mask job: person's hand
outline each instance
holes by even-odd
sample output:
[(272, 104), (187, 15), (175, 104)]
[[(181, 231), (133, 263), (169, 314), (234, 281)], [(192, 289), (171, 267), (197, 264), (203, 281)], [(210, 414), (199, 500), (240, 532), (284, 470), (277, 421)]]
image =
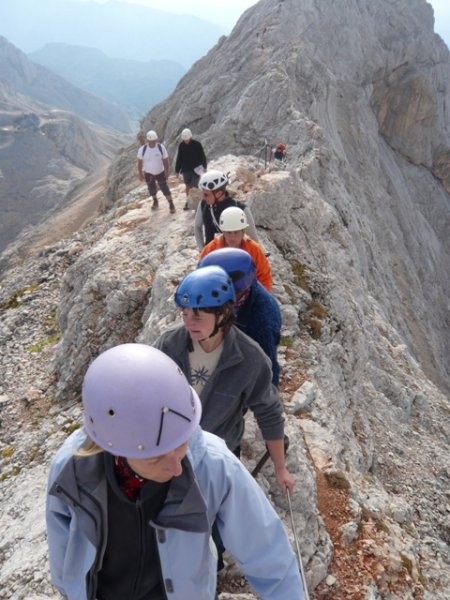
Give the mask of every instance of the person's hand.
[(144, 181), (144, 177), (143, 173), (139, 172), (138, 173), (138, 177), (140, 181)]
[(276, 470), (275, 473), (277, 482), (283, 494), (286, 494), (286, 488), (288, 488), (290, 493), (292, 494), (294, 490), (295, 486), (295, 479), (293, 475), (288, 471), (286, 467)]

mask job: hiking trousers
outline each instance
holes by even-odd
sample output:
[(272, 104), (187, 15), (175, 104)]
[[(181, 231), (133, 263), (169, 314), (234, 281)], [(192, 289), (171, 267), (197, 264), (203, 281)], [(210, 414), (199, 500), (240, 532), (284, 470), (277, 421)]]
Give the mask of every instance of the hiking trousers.
[(144, 175), (148, 190), (150, 196), (156, 197), (157, 191), (157, 183), (159, 188), (165, 197), (170, 197), (171, 193), (167, 183), (164, 170), (160, 173), (155, 175), (145, 172)]

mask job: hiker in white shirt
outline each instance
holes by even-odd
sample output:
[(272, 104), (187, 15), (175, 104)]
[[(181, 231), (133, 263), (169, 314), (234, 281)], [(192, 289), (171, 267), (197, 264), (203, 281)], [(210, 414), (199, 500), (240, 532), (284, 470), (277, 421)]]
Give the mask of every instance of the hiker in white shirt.
[(175, 213), (175, 208), (167, 181), (169, 174), (169, 158), (168, 153), (164, 145), (158, 142), (158, 136), (155, 131), (151, 130), (146, 133), (147, 143), (140, 147), (137, 154), (138, 164), (138, 174), (139, 180), (147, 183), (149, 194), (153, 198), (152, 210), (158, 209), (157, 188), (157, 183), (159, 188), (168, 201), (170, 213)]

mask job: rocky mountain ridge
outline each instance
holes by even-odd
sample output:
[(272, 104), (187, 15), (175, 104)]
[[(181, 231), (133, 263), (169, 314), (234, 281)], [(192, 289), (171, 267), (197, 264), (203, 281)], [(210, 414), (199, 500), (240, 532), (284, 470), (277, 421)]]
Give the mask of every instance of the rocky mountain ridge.
[(48, 70), (31, 62), (27, 57), (4, 38), (0, 38), (0, 208), (2, 214), (0, 229), (0, 250), (4, 249), (25, 226), (37, 224), (43, 217), (67, 202), (77, 185), (88, 174), (105, 167), (130, 138), (113, 127), (124, 130), (127, 126), (127, 118), (119, 109), (103, 100), (76, 88)]
[(186, 70), (182, 65), (173, 61), (152, 59), (137, 61), (109, 57), (97, 49), (59, 43), (47, 44), (39, 50), (28, 55), (31, 60), (42, 65), (63, 77), (78, 87), (119, 106), (126, 112), (132, 122), (138, 122), (147, 111), (170, 94)]
[[(367, 280), (368, 289), (383, 305), (426, 371), (441, 385), (449, 389), (448, 298), (450, 282), (447, 278), (436, 280), (436, 273), (448, 272), (450, 256), (448, 216), (449, 209), (450, 137), (450, 53), (440, 38), (433, 32), (433, 10), (425, 0), (393, 1), (346, 0), (343, 4), (325, 6), (314, 0), (262, 0), (243, 15), (230, 35), (222, 40), (182, 78), (174, 93), (145, 117), (142, 129), (155, 128), (174, 154), (181, 129), (188, 125), (202, 142), (210, 158), (226, 152), (258, 155), (265, 140), (287, 142), (290, 162), (326, 202), (327, 208), (337, 210), (359, 251), (356, 267)], [(107, 199), (110, 204), (133, 186), (135, 149), (131, 147), (121, 155), (110, 170)], [(397, 306), (411, 307), (409, 314), (398, 312)], [(379, 273), (371, 265), (387, 261)], [(390, 257), (398, 254), (402, 257), (395, 265)]]
[[(127, 117), (123, 111), (113, 104), (80, 89), (50, 70), (31, 61), (26, 54), (12, 44), (4, 37), (0, 35), (0, 75), (3, 85), (3, 93), (2, 102), (3, 108), (12, 110), (17, 103), (20, 111), (20, 100), (24, 97), (48, 108), (52, 107), (73, 113), (86, 120), (101, 126), (111, 128), (128, 134), (130, 130)], [(6, 90), (10, 90), (10, 95), (6, 95)]]
[[(348, 262), (355, 250), (337, 212), (326, 208), (313, 189), (304, 181), (303, 199), (299, 205), (291, 171), (265, 173), (255, 159), (227, 156), (211, 166), (230, 169), (238, 195), (251, 204), (265, 248), (270, 251), (275, 275), (274, 292), (281, 305), (284, 326), (280, 358), (283, 373), (281, 387), (291, 445), (288, 462), (299, 483), (292, 504), (312, 598), (444, 598), (450, 582), (448, 568), (448, 483), (450, 475), (446, 452), (449, 437), (448, 398), (428, 379), (374, 298), (366, 297), (363, 282)], [(5, 533), (0, 578), (4, 598), (41, 600), (52, 596), (46, 569), (43, 511), (46, 468), (59, 443), (80, 422), (79, 395), (81, 377), (90, 361), (103, 349), (125, 341), (150, 342), (178, 318), (171, 296), (179, 279), (196, 264), (197, 252), (193, 236), (193, 215), (180, 210), (184, 202), (183, 184), (170, 180), (179, 211), (173, 217), (162, 206), (158, 214), (152, 212), (143, 185), (128, 194), (115, 207), (72, 236), (38, 250), (4, 275), (0, 297), (2, 354), (0, 395), (2, 412), (2, 529)], [(221, 580), (221, 600), (253, 597), (231, 562)], [(252, 420), (248, 422), (243, 459), (251, 469), (264, 449)], [(269, 464), (258, 479), (289, 527), (286, 501), (279, 496)], [(302, 255), (273, 239), (281, 224), (290, 241), (302, 231)], [(311, 234), (326, 230), (321, 247), (304, 244)], [(320, 267), (319, 254), (324, 250), (330, 263), (327, 273)], [(279, 199), (288, 205), (291, 224), (287, 224)]]
[[(174, 143), (179, 129), (189, 123), (205, 144), (211, 167), (230, 172), (231, 187), (250, 207), (274, 271), (274, 292), (283, 313), (283, 338), (280, 346), (281, 390), (290, 441), (288, 463), (299, 484), (292, 503), (311, 597), (315, 599), (444, 600), (450, 588), (449, 349), (449, 198), (445, 174), (439, 178), (434, 171), (448, 150), (449, 56), (432, 32), (432, 14), (426, 2), (345, 0), (336, 12), (334, 3), (263, 0), (242, 18), (231, 35), (191, 70), (168, 101), (151, 112), (143, 122)], [(42, 510), (47, 465), (57, 446), (79, 422), (79, 390), (85, 368), (100, 351), (123, 341), (151, 342), (177, 319), (172, 295), (180, 278), (197, 264), (192, 212), (180, 211), (184, 201), (183, 185), (174, 176), (170, 181), (178, 211), (172, 217), (162, 201), (158, 213), (151, 212), (145, 186), (136, 187), (135, 146), (123, 152), (110, 171), (109, 208), (80, 231), (46, 245), (44, 235), (28, 256), (18, 254), (3, 277), (0, 295), (2, 354), (0, 364), (2, 502), (3, 560), (0, 566), (0, 589), (11, 599), (52, 597), (45, 566), (45, 537)], [(288, 162), (285, 169), (264, 170), (263, 161), (245, 153), (244, 143), (254, 152), (265, 133), (288, 140)], [(230, 563), (221, 584), (221, 600), (253, 598)], [(278, 495), (269, 464), (259, 479), (290, 531), (286, 501)], [(264, 449), (250, 419), (242, 459), (251, 468)], [(286, 92), (274, 98), (269, 94), (275, 82)], [(229, 144), (239, 155), (218, 155)], [(236, 50), (247, 47), (245, 62)], [(405, 75), (405, 60), (414, 80)]]

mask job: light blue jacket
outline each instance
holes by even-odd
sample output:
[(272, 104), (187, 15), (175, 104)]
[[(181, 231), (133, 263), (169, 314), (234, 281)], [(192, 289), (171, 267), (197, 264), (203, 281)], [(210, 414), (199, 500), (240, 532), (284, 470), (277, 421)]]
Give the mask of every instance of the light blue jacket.
[[(188, 459), (192, 467), (187, 476), (173, 479), (163, 508), (154, 522), (149, 523), (155, 528), (163, 580), (168, 600), (213, 600), (215, 596), (217, 559), (215, 547), (210, 535), (211, 526), (215, 519), (225, 546), (235, 559), (250, 584), (262, 600), (303, 600), (304, 596), (297, 562), (282, 523), (263, 492), (242, 464), (227, 448), (221, 439), (198, 428), (189, 441)], [(102, 456), (74, 457), (73, 452), (83, 444), (86, 435), (79, 429), (69, 437), (57, 454), (50, 469), (46, 511), (50, 566), (52, 581), (61, 594), (71, 600), (94, 600), (96, 576), (100, 569), (107, 538), (107, 488)]]

